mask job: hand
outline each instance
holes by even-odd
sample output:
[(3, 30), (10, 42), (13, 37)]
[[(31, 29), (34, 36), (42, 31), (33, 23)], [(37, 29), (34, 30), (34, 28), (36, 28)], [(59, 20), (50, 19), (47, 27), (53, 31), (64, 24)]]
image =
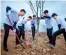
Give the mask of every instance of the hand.
[(11, 30), (13, 30), (13, 27), (11, 25)]
[(11, 7), (7, 6), (6, 8), (6, 12), (7, 12), (12, 9), (11, 8)]
[(65, 20), (66, 22), (66, 17)]

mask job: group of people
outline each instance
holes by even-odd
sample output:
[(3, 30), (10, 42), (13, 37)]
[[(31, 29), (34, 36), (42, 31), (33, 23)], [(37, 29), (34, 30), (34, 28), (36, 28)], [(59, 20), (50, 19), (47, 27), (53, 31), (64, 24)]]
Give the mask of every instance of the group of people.
[(66, 18), (57, 18), (58, 15), (55, 13), (53, 13), (50, 17), (48, 13), (50, 11), (46, 10), (44, 12), (44, 17), (43, 15), (42, 19), (45, 19), (46, 26), (47, 34), (49, 41), (50, 42), (48, 42), (50, 47), (53, 48), (55, 47), (56, 41), (56, 36), (62, 34), (64, 35), (64, 39), (66, 43)]
[[(30, 21), (31, 20), (31, 30), (32, 30), (32, 38), (33, 40), (35, 39), (35, 28), (36, 28), (36, 24), (37, 22), (36, 22), (36, 15), (33, 15), (33, 16), (28, 16), (28, 18), (27, 19), (24, 19), (24, 17), (23, 17), (26, 14), (26, 11), (24, 9), (21, 9), (19, 13), (17, 13), (15, 10), (12, 9), (11, 7), (8, 6), (6, 7), (6, 18), (4, 23), (4, 40), (3, 40), (3, 46), (4, 46), (4, 49), (5, 51), (8, 51), (8, 48), (7, 48), (7, 40), (9, 35), (9, 31), (11, 29), (11, 30), (14, 30), (16, 34), (16, 36), (18, 36), (16, 37), (16, 45), (19, 44), (19, 40), (21, 40), (23, 42), (27, 40), (25, 39), (25, 25), (27, 23), (27, 21)], [(41, 19), (45, 19), (45, 23), (46, 23), (47, 36), (48, 36), (49, 42), (48, 42), (50, 47), (54, 48), (55, 45), (56, 43), (55, 41), (56, 41), (56, 36), (60, 34), (63, 33), (65, 41), (66, 42), (66, 18), (63, 19), (57, 19), (57, 14), (55, 13), (52, 14), (52, 16), (49, 16), (48, 12), (50, 11), (46, 10), (44, 11), (44, 14), (43, 17), (41, 17)], [(19, 16), (22, 16), (22, 19), (19, 19)], [(10, 11), (11, 13), (10, 14), (8, 13)], [(21, 36), (22, 36), (22, 40), (21, 40)], [(17, 37), (19, 37), (17, 38)], [(18, 40), (18, 39), (20, 39)]]
[[(9, 30), (11, 29), (12, 31), (13, 29), (16, 34), (16, 45), (19, 44), (19, 39), (21, 43), (22, 42), (26, 41), (25, 36), (25, 24), (28, 22), (26, 21), (31, 21), (31, 25), (32, 35), (33, 39), (32, 37), (33, 41), (35, 38), (35, 28), (36, 24), (35, 26), (36, 22), (36, 15), (30, 16), (29, 15), (27, 19), (24, 18), (24, 16), (26, 13), (27, 12), (23, 9), (21, 9), (19, 13), (18, 13), (10, 7), (8, 5), (6, 8), (6, 18), (4, 24), (4, 38), (3, 42), (4, 50), (7, 51), (8, 51), (7, 45), (7, 41), (9, 34)], [(19, 17), (20, 16), (23, 18), (19, 19)], [(21, 38), (22, 35), (22, 40)], [(9, 12), (10, 10), (10, 14)]]

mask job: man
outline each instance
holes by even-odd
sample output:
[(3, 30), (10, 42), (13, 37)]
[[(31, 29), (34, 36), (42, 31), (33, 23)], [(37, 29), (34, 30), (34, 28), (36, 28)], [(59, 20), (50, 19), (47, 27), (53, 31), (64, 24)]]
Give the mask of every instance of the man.
[[(58, 30), (60, 30), (58, 28), (58, 24), (56, 18), (57, 18), (57, 14), (55, 13), (52, 14), (51, 22), (50, 22), (53, 28), (52, 31), (52, 35)], [(52, 44), (53, 41), (52, 40), (52, 36), (50, 42), (51, 40), (51, 43), (48, 45), (54, 47)]]
[(33, 17), (31, 21), (31, 25), (32, 33), (33, 41), (35, 37), (35, 33), (36, 25), (36, 15), (33, 15)]
[(47, 35), (49, 39), (49, 42), (47, 43), (51, 43), (52, 31), (53, 28), (51, 24), (51, 18), (48, 13), (50, 11), (46, 10), (44, 12), (44, 16), (43, 16), (45, 20), (46, 25)]
[(57, 18), (57, 14), (55, 13), (52, 14), (51, 24), (53, 28), (52, 31), (52, 36), (58, 29), (59, 31), (58, 24), (56, 18)]
[[(19, 40), (20, 40), (21, 36), (22, 36), (22, 41), (21, 42), (27, 41), (25, 39), (25, 25), (27, 22), (28, 21), (32, 19), (32, 17), (30, 15), (26, 21), (24, 18), (23, 18), (18, 21), (16, 25), (16, 28), (17, 32), (16, 30), (17, 36), (16, 41), (16, 45), (19, 44)], [(18, 41), (18, 39), (18, 37), (19, 39)]]
[(50, 46), (50, 47), (54, 48), (54, 47), (56, 43), (56, 36), (62, 34), (64, 35), (65, 43), (66, 41), (66, 23), (65, 19), (56, 19), (57, 18), (55, 14), (51, 15), (56, 18), (54, 19), (58, 20), (57, 21), (59, 30), (57, 30), (53, 33), (52, 38), (52, 42)]
[[(4, 51), (8, 51), (7, 45), (8, 35), (9, 37), (9, 32), (10, 28), (12, 31), (15, 27), (16, 29), (16, 23), (18, 20), (19, 16), (23, 16), (25, 14), (25, 10), (23, 9), (21, 9), (19, 13), (18, 13), (10, 7), (8, 5), (6, 8), (6, 18), (4, 24), (4, 40), (3, 41)], [(10, 11), (10, 14), (7, 13)]]

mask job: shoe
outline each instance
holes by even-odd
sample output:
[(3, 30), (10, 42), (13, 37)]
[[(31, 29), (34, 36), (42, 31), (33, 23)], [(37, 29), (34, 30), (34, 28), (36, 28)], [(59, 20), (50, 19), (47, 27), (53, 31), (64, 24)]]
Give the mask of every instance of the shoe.
[(51, 44), (48, 44), (48, 46), (52, 49), (54, 49), (55, 46)]
[(50, 42), (45, 42), (48, 44)]
[(23, 40), (20, 40), (20, 43), (23, 43)]
[(27, 41), (24, 39), (20, 40), (23, 42), (20, 43), (25, 43)]
[(8, 48), (6, 47), (4, 47), (4, 51), (8, 52)]
[(36, 38), (32, 38), (33, 41), (37, 39)]
[(38, 43), (37, 42), (36, 38), (34, 38), (32, 42), (34, 44)]

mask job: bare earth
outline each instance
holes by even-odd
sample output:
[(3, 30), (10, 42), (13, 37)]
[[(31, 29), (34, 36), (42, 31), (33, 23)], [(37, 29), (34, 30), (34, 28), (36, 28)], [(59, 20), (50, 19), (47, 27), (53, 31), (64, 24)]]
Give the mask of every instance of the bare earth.
[[(41, 34), (37, 33), (36, 32), (36, 37), (37, 43), (32, 45), (32, 47), (28, 46), (22, 45), (25, 46), (25, 49), (24, 49), (19, 45), (16, 46), (15, 43), (15, 33), (14, 32), (10, 30), (8, 41), (8, 46), (9, 52), (5, 52), (3, 49), (3, 36), (4, 32), (2, 30), (1, 35), (1, 55), (66, 55), (66, 44), (64, 40), (63, 35), (61, 35), (57, 36), (57, 38), (56, 45), (54, 49), (50, 49), (47, 45), (48, 39), (46, 33), (39, 33)], [(26, 39), (29, 41), (32, 37), (31, 36), (31, 32), (28, 32), (27, 30), (26, 35)]]

